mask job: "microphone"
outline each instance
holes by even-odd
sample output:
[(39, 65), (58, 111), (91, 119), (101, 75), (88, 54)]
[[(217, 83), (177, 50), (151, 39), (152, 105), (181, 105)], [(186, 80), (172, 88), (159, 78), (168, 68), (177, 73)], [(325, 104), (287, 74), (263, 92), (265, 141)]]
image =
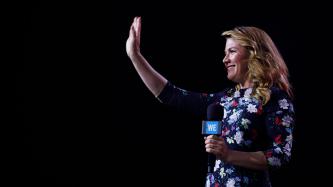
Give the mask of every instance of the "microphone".
[[(220, 104), (219, 102), (218, 102), (210, 104), (207, 108), (207, 120), (202, 121), (202, 134), (206, 136), (211, 135), (221, 135), (221, 122), (223, 118), (224, 109), (223, 108)], [(210, 153), (208, 153), (208, 173), (213, 173), (216, 157), (214, 154)]]

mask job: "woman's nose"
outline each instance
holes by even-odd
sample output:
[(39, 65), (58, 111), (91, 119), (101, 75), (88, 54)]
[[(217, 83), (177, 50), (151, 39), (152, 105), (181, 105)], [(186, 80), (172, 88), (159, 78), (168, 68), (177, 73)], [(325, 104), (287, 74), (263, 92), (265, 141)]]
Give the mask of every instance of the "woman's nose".
[(224, 57), (222, 61), (225, 65), (228, 61), (227, 55), (225, 56)]

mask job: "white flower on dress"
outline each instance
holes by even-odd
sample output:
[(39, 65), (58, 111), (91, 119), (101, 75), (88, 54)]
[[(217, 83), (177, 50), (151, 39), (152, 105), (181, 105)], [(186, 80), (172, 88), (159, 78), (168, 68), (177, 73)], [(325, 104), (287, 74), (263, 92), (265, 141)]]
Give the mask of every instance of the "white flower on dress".
[(240, 92), (239, 91), (235, 91), (234, 94), (234, 96), (235, 98), (240, 97)]
[(275, 166), (281, 166), (281, 163), (280, 159), (279, 159), (275, 157), (271, 157), (267, 159), (269, 160), (268, 161), (270, 165)]
[(249, 98), (252, 92), (252, 88), (249, 88), (245, 91), (244, 96), (244, 97)]
[(231, 137), (227, 137), (227, 142), (230, 144), (234, 143), (234, 141)]
[(229, 178), (231, 179), (228, 179), (226, 186), (229, 187), (234, 187), (235, 185), (235, 180), (233, 178)]
[(283, 117), (282, 120), (282, 125), (288, 127), (289, 127), (293, 120), (293, 118), (288, 115), (287, 115)]
[(247, 104), (251, 101), (250, 97), (245, 97), (245, 95), (242, 101), (243, 101), (243, 104)]
[(212, 174), (208, 174), (206, 178), (206, 182), (205, 187), (210, 187), (211, 185), (209, 184), (213, 183), (214, 179), (214, 175)]
[(291, 156), (292, 141), (293, 138), (292, 135), (290, 135), (286, 137), (286, 142), (287, 142), (283, 149), (285, 153), (287, 156)]
[(233, 170), (229, 168), (226, 170), (226, 173), (230, 174), (233, 173)]
[(286, 144), (283, 148), (284, 152), (287, 156), (291, 156), (291, 143), (289, 142), (287, 143)]
[(221, 178), (222, 178), (227, 175), (226, 174), (224, 171), (224, 168), (221, 168), (220, 173)]
[(278, 115), (283, 113), (283, 111), (279, 110), (277, 111), (276, 112), (277, 116)]
[(285, 99), (280, 100), (278, 101), (280, 108), (284, 109), (288, 109), (289, 105), (288, 101)]
[(216, 160), (214, 168), (214, 172), (215, 171), (218, 169), (221, 162), (221, 160)]
[(228, 122), (229, 124), (230, 122), (230, 124), (235, 122), (239, 119), (240, 113), (243, 111), (241, 110), (237, 111), (233, 111), (235, 112), (231, 115), (230, 116)]
[(289, 103), (289, 107), (291, 112), (294, 112), (294, 108), (292, 103)]
[(224, 114), (223, 119), (225, 119), (226, 118), (228, 113), (230, 113), (224, 108), (223, 107), (224, 111)]
[(280, 147), (276, 147), (275, 149), (274, 147), (274, 152), (278, 153), (282, 153), (282, 151)]
[(206, 182), (205, 187), (210, 187), (210, 180), (208, 175), (206, 178)]
[(286, 137), (286, 141), (291, 143), (293, 138), (292, 134), (291, 134)]
[(240, 144), (243, 140), (243, 132), (241, 131), (237, 131), (235, 135), (234, 136), (234, 140), (238, 143), (236, 144)]
[(248, 129), (248, 124), (251, 124), (251, 121), (247, 119), (243, 118), (242, 117), (241, 123), (244, 128), (244, 129)]
[(256, 113), (257, 111), (257, 109), (255, 105), (251, 104), (249, 104), (247, 108), (247, 110), (251, 113)]

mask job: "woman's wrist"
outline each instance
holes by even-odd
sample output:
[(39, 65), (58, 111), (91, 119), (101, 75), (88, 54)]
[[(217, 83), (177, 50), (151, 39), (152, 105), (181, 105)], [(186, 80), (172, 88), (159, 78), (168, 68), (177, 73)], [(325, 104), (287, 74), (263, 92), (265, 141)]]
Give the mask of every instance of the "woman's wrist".
[(142, 56), (140, 52), (141, 51), (135, 51), (137, 52), (133, 52), (127, 55), (129, 56), (129, 57), (133, 62), (137, 60)]

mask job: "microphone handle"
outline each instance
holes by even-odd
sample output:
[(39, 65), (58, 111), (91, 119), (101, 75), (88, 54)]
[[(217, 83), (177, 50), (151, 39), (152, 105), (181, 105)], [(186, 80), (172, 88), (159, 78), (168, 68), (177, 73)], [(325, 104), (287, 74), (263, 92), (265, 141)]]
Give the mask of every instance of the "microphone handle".
[(208, 173), (213, 173), (214, 171), (216, 156), (214, 154), (210, 153), (208, 153)]

